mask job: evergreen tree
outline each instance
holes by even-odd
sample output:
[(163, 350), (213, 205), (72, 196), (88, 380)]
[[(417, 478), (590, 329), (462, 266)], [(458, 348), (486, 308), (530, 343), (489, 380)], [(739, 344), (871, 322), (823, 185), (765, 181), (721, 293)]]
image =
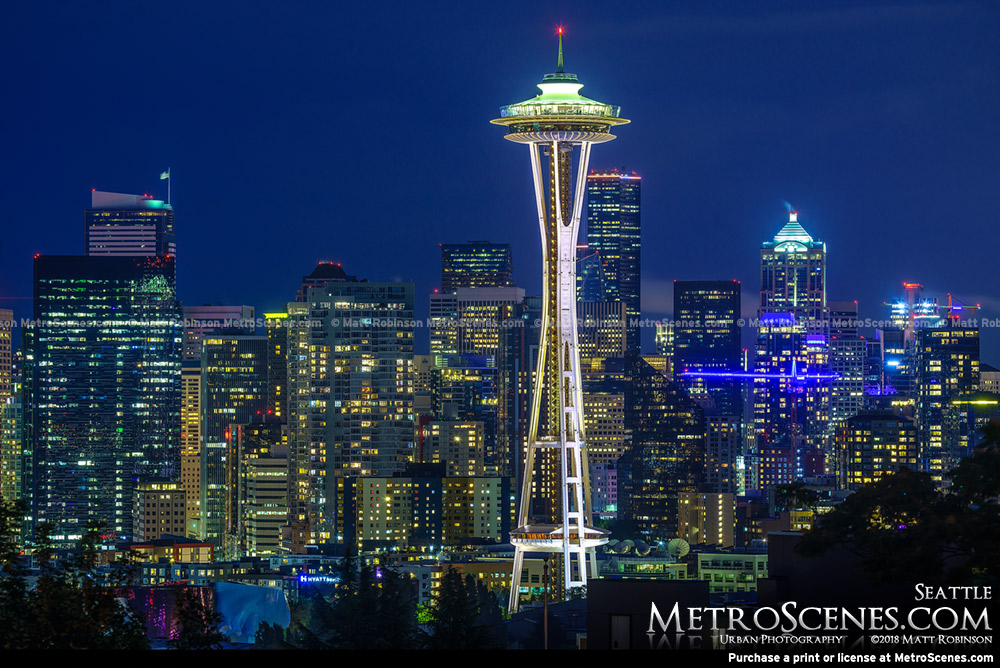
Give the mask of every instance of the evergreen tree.
[(461, 575), (456, 569), (449, 569), (441, 579), (437, 595), (431, 607), (430, 636), (428, 644), (431, 649), (493, 649), (501, 647), (500, 641), (495, 636), (492, 627), (483, 621), (490, 613), (481, 609), (479, 592), (474, 580), (470, 577), (463, 582)]
[(25, 559), (20, 553), (17, 543), (19, 526), (26, 510), (24, 503), (17, 504), (0, 504), (0, 648), (7, 649), (27, 648), (31, 646), (30, 610), (29, 606)]
[[(292, 606), (292, 621), (283, 641), (290, 646), (308, 649), (414, 649), (422, 646), (423, 638), (417, 622), (416, 591), (410, 579), (389, 569), (372, 567), (362, 563), (351, 546), (339, 569), (340, 576), (338, 584), (329, 600), (314, 589), (306, 590), (298, 603)], [(274, 642), (267, 630), (261, 632), (261, 642)]]
[(876, 583), (903, 580), (960, 584), (995, 584), (998, 578), (996, 555), (1000, 552), (1000, 423), (995, 421), (983, 429), (984, 440), (946, 476), (953, 482), (948, 492), (938, 490), (929, 474), (904, 468), (856, 491), (831, 511), (819, 518), (814, 528), (803, 537), (796, 549), (805, 556), (822, 554), (837, 545), (857, 556), (862, 567)]
[(133, 617), (116, 596), (113, 589), (101, 586), (97, 579), (96, 563), (99, 526), (89, 525), (76, 550), (61, 563), (57, 562), (51, 539), (51, 527), (43, 524), (38, 527), (35, 538), (40, 575), (35, 586), (29, 589), (26, 583), (26, 569), (16, 545), (15, 526), (23, 515), (23, 509), (5, 505), (0, 523), (0, 558), (2, 562), (0, 590), (0, 645), (13, 649), (141, 649), (149, 648), (143, 625)]
[(286, 641), (286, 630), (281, 627), (277, 624), (270, 624), (266, 622), (260, 622), (255, 633), (254, 649), (265, 649), (269, 650), (282, 649), (293, 649), (296, 647)]
[(190, 650), (219, 649), (227, 637), (218, 629), (223, 621), (222, 616), (211, 607), (205, 605), (198, 589), (185, 587), (177, 590), (175, 612), (178, 624), (175, 635), (170, 638), (170, 645), (175, 649)]

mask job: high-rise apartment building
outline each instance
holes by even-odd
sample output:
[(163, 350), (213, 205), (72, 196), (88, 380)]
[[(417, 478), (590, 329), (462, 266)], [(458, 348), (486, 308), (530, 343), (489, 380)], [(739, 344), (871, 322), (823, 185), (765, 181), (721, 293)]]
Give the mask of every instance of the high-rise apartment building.
[(422, 459), (423, 463), (443, 464), (445, 468), (445, 475), (451, 477), (470, 476), (485, 476), (484, 453), (483, 422), (473, 421), (443, 420), (430, 422), (422, 427), (421, 432)]
[(742, 493), (739, 488), (740, 482), (737, 467), (738, 457), (741, 452), (741, 438), (740, 419), (734, 416), (716, 415), (707, 415), (706, 420), (706, 444), (705, 489), (712, 492), (733, 494)]
[[(312, 331), (309, 316), (309, 305), (302, 302), (290, 302), (285, 305), (282, 318), (268, 318), (269, 358), (273, 353), (277, 342), (283, 342), (286, 349), (284, 359), (286, 367), (283, 374), (287, 389), (284, 398), (286, 414), (289, 466), (288, 496), (291, 549), (293, 553), (303, 553), (311, 540), (309, 525), (310, 517), (315, 516), (321, 500), (324, 504), (326, 496), (313, 498), (310, 491), (316, 467), (310, 463), (316, 460), (310, 446), (311, 374), (320, 360), (313, 360), (310, 352)], [(282, 333), (276, 334), (274, 330), (276, 320), (281, 320)], [(270, 404), (275, 401), (276, 394), (271, 394)], [(268, 385), (272, 385), (270, 371)]]
[(722, 548), (729, 548), (734, 545), (736, 500), (732, 493), (680, 492), (678, 499), (678, 536), (693, 545), (710, 545)]
[(503, 542), (507, 539), (512, 515), (511, 480), (504, 477), (457, 477), (445, 475), (442, 465), (423, 464), (411, 466), (404, 474), (391, 477), (370, 477), (349, 479), (352, 498), (349, 507), (350, 525), (361, 548), (407, 547), (436, 552), (445, 547), (455, 547)]
[(168, 477), (176, 476), (179, 452), (181, 393), (181, 310), (176, 298), (173, 257), (36, 256), (34, 266), (34, 317), (37, 323), (27, 343), (25, 384), (30, 385), (31, 457), (33, 518), (54, 525), (56, 539), (75, 540), (82, 536), (88, 521), (104, 522), (109, 532), (131, 538), (133, 493), (138, 476)]
[(296, 302), (306, 302), (308, 290), (311, 288), (322, 287), (328, 283), (349, 282), (353, 282), (358, 281), (356, 277), (347, 274), (343, 269), (340, 263), (326, 262), (320, 262), (317, 266), (310, 274), (303, 277), (296, 296)]
[(201, 364), (200, 357), (198, 361), (186, 360), (182, 362), (181, 378), (180, 437), (180, 460), (179, 467), (181, 488), (187, 492), (186, 499), (187, 528), (184, 535), (195, 537), (200, 536), (201, 468)]
[[(413, 284), (350, 280), (338, 280), (307, 288), (305, 318), (316, 326), (306, 328), (308, 350), (297, 342), (289, 343), (289, 443), (292, 462), (292, 487), (305, 507), (303, 511), (312, 543), (344, 541), (343, 517), (338, 518), (338, 479), (371, 476), (390, 476), (403, 471), (414, 455), (413, 390)], [(299, 377), (301, 364), (308, 364), (308, 375)], [(300, 379), (309, 386), (298, 386)]]
[(903, 467), (916, 470), (919, 464), (917, 438), (917, 425), (913, 419), (888, 410), (866, 410), (843, 421), (837, 428), (834, 444), (836, 455), (836, 471), (839, 486), (843, 489), (855, 490), (864, 485), (876, 482), (881, 476), (893, 473)]
[(85, 243), (87, 256), (159, 256), (176, 255), (174, 224), (174, 212), (170, 204), (147, 195), (133, 195), (93, 190), (91, 208), (85, 211)]
[(916, 335), (916, 401), (921, 469), (930, 473), (936, 482), (943, 482), (945, 474), (968, 452), (963, 450), (961, 441), (954, 437), (954, 431), (949, 429), (946, 418), (950, 401), (975, 392), (979, 383), (979, 329), (953, 325), (948, 327), (929, 329), (918, 329)]
[[(602, 171), (591, 170), (587, 177), (587, 248), (598, 254), (603, 270), (604, 296), (600, 301), (625, 303), (629, 320), (638, 320), (640, 316), (641, 177), (634, 172)], [(629, 327), (627, 346), (630, 352), (639, 352), (639, 327)]]

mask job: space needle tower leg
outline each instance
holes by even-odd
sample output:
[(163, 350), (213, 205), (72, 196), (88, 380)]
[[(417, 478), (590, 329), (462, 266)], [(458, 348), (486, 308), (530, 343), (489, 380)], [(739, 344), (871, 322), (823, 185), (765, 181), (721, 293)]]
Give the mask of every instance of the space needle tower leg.
[[(612, 141), (611, 127), (629, 122), (619, 117), (619, 108), (580, 96), (577, 76), (563, 72), (561, 32), (557, 72), (543, 77), (540, 96), (501, 109), (502, 117), (491, 122), (508, 127), (507, 140), (529, 146), (543, 256), (543, 303), (538, 357), (536, 365), (516, 528), (510, 532), (515, 551), (512, 573), (509, 609), (512, 614), (518, 610), (525, 553), (533, 552), (562, 555), (562, 590), (566, 598), (587, 585), (588, 576), (596, 576), (596, 547), (606, 544), (608, 532), (588, 526), (591, 513), (577, 325), (576, 250), (592, 144)], [(533, 509), (533, 501), (542, 501), (540, 509)]]

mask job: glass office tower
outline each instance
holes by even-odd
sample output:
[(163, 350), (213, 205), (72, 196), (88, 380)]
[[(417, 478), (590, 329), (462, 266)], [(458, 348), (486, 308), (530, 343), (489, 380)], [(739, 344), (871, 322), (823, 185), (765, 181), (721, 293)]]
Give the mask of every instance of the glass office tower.
[[(629, 320), (640, 318), (640, 232), (641, 177), (634, 173), (628, 174), (615, 170), (604, 172), (592, 171), (587, 175), (587, 246), (590, 252), (596, 252), (601, 260), (604, 288), (604, 296), (600, 301), (625, 303)], [(630, 352), (639, 352), (639, 329), (631, 326), (628, 331), (628, 348)]]
[(74, 541), (84, 534), (88, 522), (98, 522), (117, 537), (132, 537), (132, 496), (138, 476), (170, 477), (176, 473), (179, 451), (181, 388), (181, 314), (175, 291), (175, 269), (172, 257), (36, 256), (34, 263), (34, 331), (27, 339), (26, 382), (30, 384), (30, 404), (33, 520), (55, 525), (55, 539)]

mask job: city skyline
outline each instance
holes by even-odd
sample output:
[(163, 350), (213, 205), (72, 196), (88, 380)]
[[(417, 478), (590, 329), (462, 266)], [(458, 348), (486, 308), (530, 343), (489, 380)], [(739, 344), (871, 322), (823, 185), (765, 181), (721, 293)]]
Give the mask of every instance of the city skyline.
[[(851, 0), (820, 10), (781, 0), (748, 7), (736, 0), (677, 1), (668, 8), (560, 3), (485, 20), (485, 9), (429, 3), (367, 9), (354, 5), (136, 4), (110, 0), (49, 11), (19, 6), (0, 49), (11, 64), (0, 77), (13, 102), (0, 108), (8, 132), (0, 197), (6, 207), (0, 243), (0, 547), (0, 647), (182, 649), (681, 649), (726, 662), (887, 663), (897, 648), (928, 646), (895, 661), (984, 660), (989, 635), (1000, 523), (1000, 368), (1000, 282), (995, 261), (1000, 93), (1000, 8), (975, 0), (884, 7)], [(823, 611), (822, 625), (806, 625), (806, 610)], [(74, 196), (85, 179), (89, 202)]]
[[(793, 11), (776, 4), (752, 15), (725, 3), (653, 16), (649, 22), (661, 31), (640, 30), (627, 7), (613, 26), (586, 7), (532, 18), (532, 26), (507, 18), (485, 28), (461, 11), (436, 30), (454, 29), (445, 48), (463, 53), (463, 59), (406, 62), (402, 55), (424, 43), (418, 31), (403, 31), (407, 19), (419, 28), (426, 19), (408, 14), (352, 16), (358, 27), (379, 27), (378, 55), (350, 40), (335, 48), (341, 60), (322, 58), (325, 40), (293, 46), (284, 39), (265, 67), (236, 35), (197, 41), (197, 58), (226, 63), (226, 53), (242, 57), (236, 80), (245, 84), (251, 67), (260, 72), (259, 89), (294, 94), (287, 105), (225, 84), (206, 98), (222, 110), (244, 105), (232, 128), (169, 99), (154, 110), (124, 105), (99, 119), (84, 107), (53, 104), (73, 92), (88, 100), (111, 93), (142, 68), (191, 94), (212, 77), (197, 72), (191, 56), (168, 57), (160, 51), (189, 30), (169, 16), (147, 16), (148, 45), (118, 33), (138, 18), (68, 12), (44, 27), (79, 47), (78, 62), (64, 72), (53, 69), (67, 59), (61, 49), (43, 58), (23, 43), (43, 27), (40, 16), (20, 7), (22, 31), (9, 42), (49, 84), (5, 73), (7, 87), (40, 102), (3, 111), (7, 122), (24, 130), (14, 141), (0, 193), (8, 204), (8, 231), (0, 247), (0, 307), (13, 308), (18, 319), (30, 314), (30, 256), (80, 252), (89, 189), (166, 195), (159, 172), (171, 166), (177, 216), (178, 292), (185, 304), (254, 304), (260, 312), (278, 309), (317, 260), (333, 260), (372, 280), (414, 280), (416, 295), (429, 293), (438, 283), (435, 245), (484, 238), (513, 245), (514, 284), (538, 295), (540, 269), (530, 207), (530, 184), (520, 159), (491, 147), (489, 134), (473, 124), (550, 55), (553, 25), (567, 23), (567, 70), (586, 72), (596, 98), (613, 89), (621, 58), (604, 56), (627, 45), (623, 100), (645, 129), (614, 144), (591, 165), (598, 170), (624, 166), (641, 174), (647, 189), (643, 204), (643, 316), (655, 318), (670, 314), (672, 280), (742, 280), (745, 317), (756, 285), (755, 248), (783, 225), (783, 198), (794, 202), (809, 233), (829, 244), (829, 299), (859, 301), (861, 317), (884, 318), (903, 281), (920, 281), (932, 297), (949, 291), (964, 302), (984, 304), (979, 317), (997, 317), (997, 279), (972, 269), (989, 263), (988, 243), (952, 243), (955, 234), (975, 237), (998, 203), (988, 194), (998, 167), (989, 150), (999, 94), (985, 74), (998, 53), (986, 39), (999, 18), (990, 9), (966, 3), (910, 8), (857, 6), (825, 11)], [(341, 151), (315, 123), (340, 118), (340, 99), (365, 91), (365, 114), (399, 124), (406, 154), (425, 157), (384, 164), (365, 151)], [(427, 124), (421, 103), (463, 97), (462, 117), (447, 115), (466, 151), (446, 140), (441, 152), (424, 146), (412, 123)], [(388, 62), (402, 71), (402, 90), (419, 108), (408, 116), (382, 105), (390, 98), (364, 78)], [(136, 63), (120, 62), (99, 38), (82, 45), (67, 27), (81, 20), (90, 35), (115, 34), (139, 53)], [(989, 327), (983, 331), (984, 359), (996, 359), (1000, 340)], [(251, 29), (263, 20), (292, 21), (295, 13), (272, 16), (235, 16)], [(699, 37), (727, 35), (732, 43), (709, 53)], [(498, 59), (497, 49), (516, 35), (525, 48)], [(317, 91), (302, 78), (314, 75), (344, 95)], [(508, 238), (485, 232), (500, 223), (510, 227)], [(26, 223), (42, 213), (47, 234)], [(417, 299), (416, 316), (426, 317), (426, 302)], [(245, 141), (245, 132), (256, 123), (256, 141)], [(427, 335), (417, 332), (416, 348), (424, 349)], [(273, 235), (274, 219), (290, 234)], [(30, 138), (52, 129), (39, 145)], [(470, 82), (454, 93), (455, 78)], [(453, 176), (432, 186), (445, 169)], [(350, 154), (355, 163), (330, 158)], [(651, 349), (651, 329), (642, 342)]]

